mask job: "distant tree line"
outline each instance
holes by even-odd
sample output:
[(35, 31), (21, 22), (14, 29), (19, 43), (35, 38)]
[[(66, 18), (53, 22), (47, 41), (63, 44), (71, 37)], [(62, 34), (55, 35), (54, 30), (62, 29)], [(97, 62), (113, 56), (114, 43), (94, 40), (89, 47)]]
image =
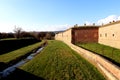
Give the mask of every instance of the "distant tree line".
[(11, 38), (34, 38), (40, 40), (47, 39), (51, 39), (49, 40), (54, 39), (55, 33), (53, 32), (29, 32), (23, 31), (18, 33), (17, 32), (15, 33), (0, 33), (0, 39)]
[(12, 33), (0, 33), (0, 39), (9, 38), (14, 38), (14, 34)]
[(19, 27), (15, 27), (14, 31), (13, 29), (14, 33), (0, 33), (0, 39), (9, 38), (34, 38), (39, 40), (48, 39), (54, 39), (55, 33), (56, 32), (28, 32), (21, 30), (23, 29)]

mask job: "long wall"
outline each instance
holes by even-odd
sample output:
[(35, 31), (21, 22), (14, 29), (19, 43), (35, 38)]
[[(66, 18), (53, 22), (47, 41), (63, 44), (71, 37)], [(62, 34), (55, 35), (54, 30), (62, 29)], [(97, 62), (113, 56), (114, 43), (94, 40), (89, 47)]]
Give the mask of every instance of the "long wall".
[(60, 40), (71, 43), (72, 39), (72, 29), (71, 28), (63, 32), (61, 32), (55, 35), (55, 39), (58, 40)]
[(63, 36), (63, 32), (59, 32), (61, 33), (57, 33), (55, 36), (55, 40), (64, 40), (62, 38)]
[(114, 22), (109, 24), (103, 25), (103, 26), (99, 28), (99, 40), (98, 38), (99, 42), (99, 43), (113, 47), (118, 48), (120, 49), (120, 21), (116, 21), (118, 22)]
[[(120, 49), (120, 21), (116, 21), (118, 22), (113, 22), (102, 26), (83, 26), (72, 28), (69, 29), (63, 32), (56, 34), (55, 38), (56, 40), (60, 40), (72, 43), (85, 42), (96, 42), (106, 45), (113, 47), (118, 48)], [(99, 27), (99, 29), (97, 28)]]
[[(98, 55), (94, 54), (93, 53), (83, 49), (79, 47), (72, 44), (70, 43), (76, 39), (77, 38), (73, 35), (77, 34), (77, 37), (81, 38), (83, 37), (79, 37), (81, 33), (82, 32), (78, 33), (79, 31), (78, 29), (77, 33), (74, 32), (77, 32), (72, 29), (74, 28), (70, 29), (69, 29), (64, 32), (60, 33), (55, 36), (55, 39), (64, 41), (66, 43), (73, 49), (79, 53), (81, 54), (79, 55), (81, 55), (89, 61), (92, 61), (94, 65), (95, 62), (95, 66), (96, 64), (98, 69), (99, 69), (107, 76), (108, 80), (120, 80), (120, 68), (115, 66), (115, 65), (108, 61)], [(120, 25), (120, 21), (116, 22), (114, 22), (100, 27), (98, 33), (98, 37), (99, 37), (98, 39), (99, 43), (107, 45), (118, 48), (120, 48), (120, 27), (119, 29)], [(85, 35), (84, 32), (82, 36)], [(89, 36), (89, 33), (88, 34)]]
[(98, 42), (98, 26), (79, 26), (81, 27), (77, 27), (71, 28), (63, 32), (61, 32), (55, 35), (55, 39), (58, 40), (60, 40), (68, 42), (72, 43), (70, 42), (75, 43), (79, 43), (94, 42)]
[(107, 78), (107, 80), (120, 80), (120, 68), (118, 67), (117, 67), (109, 61), (98, 55), (86, 50), (79, 47), (73, 44), (65, 42), (68, 46), (69, 44), (69, 48), (70, 47), (77, 52), (79, 53), (77, 54), (79, 54), (89, 61), (93, 64), (96, 65), (97, 68), (104, 73)]

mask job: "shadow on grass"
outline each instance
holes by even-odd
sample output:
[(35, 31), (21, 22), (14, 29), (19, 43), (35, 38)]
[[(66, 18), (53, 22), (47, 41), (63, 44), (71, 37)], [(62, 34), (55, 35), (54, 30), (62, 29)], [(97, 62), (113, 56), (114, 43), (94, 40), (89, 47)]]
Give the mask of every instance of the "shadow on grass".
[[(30, 73), (17, 68), (15, 68), (17, 69), (5, 78), (1, 78), (0, 80), (46, 80), (42, 78), (34, 75)], [(7, 66), (5, 63), (0, 62), (0, 71), (4, 70)]]
[(33, 39), (19, 39), (15, 40), (0, 40), (0, 55), (3, 54), (8, 53), (8, 52), (16, 50), (21, 48), (35, 43), (40, 42), (39, 40)]

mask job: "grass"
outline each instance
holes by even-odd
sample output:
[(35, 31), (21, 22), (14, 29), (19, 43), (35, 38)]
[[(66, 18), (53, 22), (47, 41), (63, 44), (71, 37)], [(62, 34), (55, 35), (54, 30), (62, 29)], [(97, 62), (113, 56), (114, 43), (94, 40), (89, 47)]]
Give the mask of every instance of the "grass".
[(20, 57), (25, 55), (35, 49), (39, 47), (43, 42), (39, 42), (34, 44), (18, 49), (13, 51), (0, 55), (0, 62), (8, 63), (12, 61), (18, 59), (16, 58), (20, 58)]
[(2, 38), (4, 39), (0, 39), (1, 40), (17, 40), (17, 38)]
[(69, 47), (67, 45), (60, 41), (48, 41), (48, 45), (44, 48), (42, 52), (39, 54), (32, 60), (21, 67), (20, 67), (21, 69), (33, 74), (39, 77), (41, 77), (47, 80), (105, 80), (105, 78), (103, 76), (94, 66), (84, 59)]
[(81, 44), (76, 44), (79, 46), (94, 52), (98, 54), (102, 55), (106, 57), (119, 64), (120, 64), (120, 49), (118, 49), (104, 45), (97, 43), (83, 43)]
[(33, 39), (30, 37), (27, 37), (23, 38), (6, 38), (0, 39), (1, 40), (15, 40), (26, 39)]

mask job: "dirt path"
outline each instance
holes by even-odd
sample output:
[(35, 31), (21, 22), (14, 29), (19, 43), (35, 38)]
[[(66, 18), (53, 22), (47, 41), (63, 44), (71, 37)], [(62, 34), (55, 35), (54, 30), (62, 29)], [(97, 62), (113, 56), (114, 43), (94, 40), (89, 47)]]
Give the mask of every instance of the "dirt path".
[(107, 60), (103, 58), (96, 54), (94, 54), (91, 52), (81, 48), (77, 46), (67, 42), (64, 42), (74, 50), (80, 54), (82, 56), (93, 64), (96, 65), (97, 68), (101, 71), (103, 72), (101, 73), (105, 73), (104, 74), (108, 80), (120, 80), (120, 68), (113, 64)]

